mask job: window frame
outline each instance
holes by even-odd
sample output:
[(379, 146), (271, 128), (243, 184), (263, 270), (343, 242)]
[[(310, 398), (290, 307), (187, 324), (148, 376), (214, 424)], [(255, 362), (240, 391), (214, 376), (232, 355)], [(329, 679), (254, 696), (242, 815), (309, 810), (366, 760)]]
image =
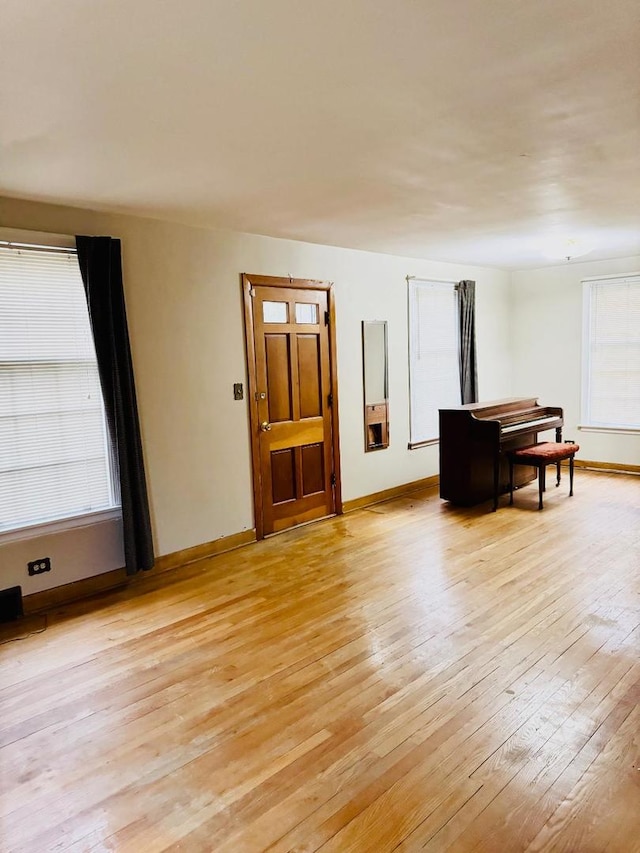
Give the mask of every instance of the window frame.
[[(415, 276), (407, 276), (407, 301), (408, 347), (409, 399), (409, 436), (408, 449), (413, 450), (428, 446), (438, 445), (440, 440), (439, 433), (433, 438), (413, 440), (412, 431), (413, 416), (412, 412), (413, 402), (412, 379), (413, 373), (412, 369), (413, 357), (412, 349), (413, 331), (411, 306), (412, 302), (411, 293), (411, 285), (431, 286), (443, 289), (451, 289), (455, 296), (456, 311), (459, 311), (459, 281), (433, 278), (426, 278)], [(457, 366), (457, 374), (459, 378), (460, 334), (459, 324), (456, 320), (454, 324), (455, 330), (455, 347), (458, 361)], [(458, 399), (455, 405), (461, 405), (461, 391), (458, 377), (456, 388)]]
[(89, 511), (81, 514), (66, 516), (54, 520), (32, 523), (0, 532), (0, 546), (9, 543), (40, 538), (66, 532), (73, 529), (88, 527), (107, 522), (121, 520), (122, 516), (122, 509), (120, 503), (110, 508)]
[(613, 284), (628, 279), (639, 279), (638, 286), (640, 288), (640, 272), (630, 272), (617, 274), (594, 276), (581, 279), (582, 289), (582, 338), (581, 383), (580, 422), (578, 428), (585, 432), (623, 434), (635, 435), (640, 434), (640, 422), (636, 425), (622, 425), (606, 423), (593, 423), (590, 416), (591, 362), (591, 322), (593, 311), (593, 302), (592, 297), (594, 285), (598, 283), (603, 284), (609, 282)]

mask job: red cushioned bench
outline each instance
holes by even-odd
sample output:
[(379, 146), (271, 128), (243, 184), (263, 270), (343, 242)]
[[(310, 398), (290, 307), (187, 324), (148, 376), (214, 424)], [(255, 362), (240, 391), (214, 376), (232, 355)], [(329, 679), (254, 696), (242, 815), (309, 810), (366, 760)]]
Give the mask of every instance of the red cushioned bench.
[(543, 493), (545, 489), (546, 467), (551, 464), (556, 464), (557, 470), (557, 478), (556, 487), (559, 486), (561, 477), (560, 464), (562, 460), (569, 459), (570, 485), (569, 497), (573, 495), (574, 457), (580, 446), (570, 441), (562, 443), (556, 442), (545, 442), (527, 447), (517, 449), (508, 453), (509, 467), (510, 505), (513, 505), (513, 471), (514, 465), (519, 464), (536, 467), (538, 471), (539, 495), (539, 510), (543, 509)]

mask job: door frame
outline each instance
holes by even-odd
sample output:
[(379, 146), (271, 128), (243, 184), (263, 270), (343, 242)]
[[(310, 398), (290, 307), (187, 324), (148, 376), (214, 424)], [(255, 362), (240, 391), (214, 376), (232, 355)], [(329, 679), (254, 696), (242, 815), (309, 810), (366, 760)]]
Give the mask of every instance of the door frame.
[(251, 293), (253, 287), (273, 287), (295, 289), (321, 290), (327, 293), (329, 321), (328, 326), (330, 368), (329, 373), (332, 400), (331, 411), (332, 451), (333, 473), (335, 477), (334, 495), (335, 505), (335, 512), (338, 516), (343, 513), (341, 489), (341, 479), (339, 437), (338, 392), (336, 334), (334, 283), (318, 280), (258, 275), (244, 273), (240, 276), (244, 303), (245, 349), (247, 364), (249, 413), (252, 461), (252, 475), (256, 539), (264, 539), (264, 513), (260, 456), (258, 404), (257, 396), (256, 353), (254, 330), (253, 300)]

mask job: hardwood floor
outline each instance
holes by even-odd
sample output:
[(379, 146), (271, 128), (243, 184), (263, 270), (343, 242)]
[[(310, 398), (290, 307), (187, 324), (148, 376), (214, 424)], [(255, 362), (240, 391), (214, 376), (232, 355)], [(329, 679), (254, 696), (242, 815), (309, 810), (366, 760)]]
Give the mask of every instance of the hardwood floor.
[(435, 488), (293, 531), (146, 582), (140, 586), (54, 612), (44, 633), (0, 647), (0, 778), (2, 789), (0, 844), (2, 851), (214, 851), (220, 853), (307, 851), (397, 851), (629, 853), (640, 850), (640, 485), (639, 477), (577, 471), (575, 497), (567, 498), (567, 484), (549, 489), (540, 513), (534, 483), (516, 494), (514, 508), (457, 510), (439, 501)]

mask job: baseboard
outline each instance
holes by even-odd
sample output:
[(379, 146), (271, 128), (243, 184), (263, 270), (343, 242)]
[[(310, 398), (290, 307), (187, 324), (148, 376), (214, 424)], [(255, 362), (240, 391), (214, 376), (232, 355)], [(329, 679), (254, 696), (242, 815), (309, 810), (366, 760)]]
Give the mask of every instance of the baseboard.
[(155, 574), (175, 569), (234, 549), (256, 541), (256, 533), (255, 528), (234, 534), (162, 556), (156, 559), (153, 572)]
[(439, 475), (432, 475), (432, 476), (381, 491), (343, 502), (343, 512), (349, 512), (408, 494), (431, 487), (436, 486), (439, 482)]
[(635, 465), (623, 463), (615, 463), (592, 461), (574, 458), (574, 468), (582, 468), (599, 471), (599, 470), (611, 473), (640, 474), (640, 465)]
[(125, 569), (121, 568), (25, 596), (23, 600), (25, 614), (33, 614), (52, 609), (99, 594), (119, 589), (134, 583), (141, 583), (158, 575), (231, 550), (256, 541), (256, 532), (252, 529), (158, 557), (151, 572), (141, 572), (131, 577), (127, 576)]
[(105, 573), (82, 579), (46, 590), (30, 594), (24, 597), (23, 602), (25, 614), (32, 614), (53, 609), (78, 600), (126, 586), (129, 580), (123, 567)]

